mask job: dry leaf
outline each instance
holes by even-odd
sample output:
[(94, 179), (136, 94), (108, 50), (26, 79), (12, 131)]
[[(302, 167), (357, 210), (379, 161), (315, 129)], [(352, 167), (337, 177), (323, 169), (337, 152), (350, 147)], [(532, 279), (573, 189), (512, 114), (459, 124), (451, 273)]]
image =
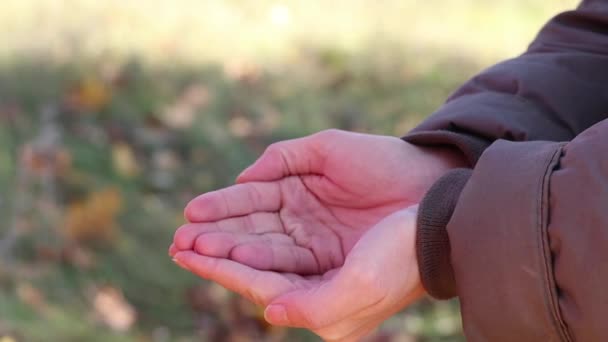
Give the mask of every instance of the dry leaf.
[(43, 294), (29, 283), (18, 283), (16, 290), (17, 297), (23, 302), (36, 310), (41, 311), (46, 309), (47, 305), (46, 300)]
[(0, 342), (17, 342), (17, 340), (11, 336), (1, 336), (0, 338)]
[(165, 124), (170, 127), (176, 129), (183, 129), (189, 127), (193, 123), (195, 116), (195, 109), (189, 105), (185, 105), (181, 103), (178, 103), (165, 109), (162, 117)]
[(93, 305), (96, 313), (102, 322), (115, 331), (124, 332), (130, 329), (136, 320), (136, 312), (132, 305), (126, 301), (120, 290), (110, 286), (107, 286), (100, 289), (96, 292)]
[(63, 247), (62, 253), (62, 257), (64, 261), (75, 266), (80, 269), (89, 269), (95, 266), (95, 257), (91, 251), (81, 246), (74, 244)]
[(253, 130), (253, 126), (250, 120), (243, 116), (238, 116), (231, 119), (228, 124), (230, 132), (237, 137), (245, 137), (251, 135)]
[(21, 150), (20, 157), (21, 163), (25, 169), (35, 174), (40, 175), (49, 172), (55, 174), (60, 174), (66, 172), (71, 166), (72, 159), (70, 153), (66, 150), (62, 148), (58, 148), (54, 147), (50, 148), (44, 148), (36, 146), (32, 144), (25, 144)]
[(111, 98), (111, 90), (108, 85), (98, 78), (89, 77), (80, 82), (67, 94), (67, 98), (66, 100), (69, 106), (77, 110), (84, 111), (98, 111), (107, 105)]
[(195, 83), (190, 85), (185, 89), (180, 98), (180, 102), (186, 103), (196, 108), (200, 108), (204, 106), (208, 103), (210, 99), (210, 95), (209, 90), (205, 85)]
[(132, 149), (131, 146), (125, 143), (117, 143), (112, 146), (112, 158), (114, 167), (118, 174), (125, 177), (133, 177), (139, 174), (140, 169)]
[(224, 74), (230, 79), (239, 81), (249, 85), (254, 84), (259, 80), (261, 76), (261, 72), (260, 67), (256, 64), (250, 61), (246, 60), (235, 60), (226, 61), (223, 66)]
[(190, 127), (193, 123), (196, 116), (196, 112), (207, 105), (211, 98), (210, 93), (207, 87), (201, 84), (191, 84), (186, 88), (178, 98), (177, 101), (167, 108), (165, 110), (162, 117), (163, 122), (168, 126), (175, 129), (182, 129)]
[(118, 189), (111, 187), (93, 193), (83, 201), (73, 203), (68, 206), (64, 220), (64, 232), (70, 240), (82, 242), (89, 241), (110, 241), (116, 236), (117, 232), (116, 218), (122, 207), (122, 199), (121, 194)]

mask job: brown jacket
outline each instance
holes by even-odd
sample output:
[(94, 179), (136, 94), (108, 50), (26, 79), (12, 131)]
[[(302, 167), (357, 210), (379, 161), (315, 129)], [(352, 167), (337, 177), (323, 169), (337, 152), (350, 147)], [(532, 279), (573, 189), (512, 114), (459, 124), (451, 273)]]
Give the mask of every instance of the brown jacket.
[(576, 10), (559, 14), (548, 23), (523, 55), (491, 67), (462, 86), (437, 112), (406, 136), (404, 140), (421, 145), (450, 145), (459, 148), (470, 161), (471, 169), (460, 169), (448, 173), (431, 188), (421, 203), (418, 224), (417, 246), (422, 279), (425, 287), (432, 296), (439, 298), (460, 297), (465, 334), (470, 341), (608, 341), (608, 119), (608, 0), (585, 0)]

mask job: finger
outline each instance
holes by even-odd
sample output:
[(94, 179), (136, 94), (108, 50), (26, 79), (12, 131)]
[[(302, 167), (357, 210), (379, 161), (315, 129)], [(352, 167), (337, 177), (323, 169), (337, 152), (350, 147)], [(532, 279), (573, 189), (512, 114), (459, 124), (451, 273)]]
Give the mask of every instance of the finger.
[(289, 244), (295, 246), (292, 238), (287, 235), (274, 233), (256, 235), (258, 234), (237, 233), (227, 232), (210, 232), (199, 235), (195, 241), (193, 249), (196, 252), (203, 255), (222, 258), (229, 258), (233, 250), (237, 247), (252, 244), (259, 245), (266, 249), (270, 249), (274, 246)]
[(184, 214), (187, 220), (191, 222), (206, 222), (215, 221), (232, 217), (247, 215), (256, 212), (268, 212), (279, 211), (281, 204), (281, 194), (279, 185), (275, 183), (268, 183), (259, 182), (253, 183), (239, 184), (223, 189), (206, 193), (199, 196), (189, 202), (185, 209)]
[(363, 310), (379, 300), (376, 292), (367, 285), (372, 280), (347, 276), (340, 272), (330, 280), (315, 288), (299, 290), (288, 293), (272, 301), (265, 311), (265, 317), (268, 322), (275, 325), (305, 328), (316, 331), (341, 321)]
[(180, 250), (191, 250), (197, 237), (202, 234), (212, 232), (224, 232), (245, 233), (260, 234), (272, 232), (280, 233), (284, 231), (281, 220), (277, 213), (263, 212), (258, 212), (245, 216), (235, 217), (213, 222), (195, 223), (189, 223), (182, 226), (177, 229), (174, 235), (174, 243), (176, 248)]
[(179, 250), (175, 245), (176, 244), (172, 243), (169, 248), (168, 252), (169, 256), (173, 257)]
[(295, 291), (277, 299), (267, 308), (266, 317), (273, 324), (307, 328), (317, 330), (343, 320), (348, 323), (353, 321), (346, 318), (356, 316), (361, 317), (374, 315), (377, 310), (396, 310), (410, 303), (421, 295), (418, 286), (417, 270), (409, 264), (415, 264), (414, 242), (416, 215), (416, 206), (391, 214), (368, 231), (357, 243), (350, 252), (339, 273), (322, 287), (306, 291)]
[(270, 270), (280, 272), (284, 272), (295, 273), (301, 275), (308, 275), (317, 274), (321, 271), (319, 265), (312, 251), (303, 247), (298, 246), (292, 243), (288, 244), (272, 243), (261, 240), (259, 241), (251, 241), (235, 246), (230, 252), (230, 259), (260, 270)]
[(287, 235), (274, 233), (262, 234), (245, 234), (221, 232), (212, 232), (199, 235), (195, 242), (193, 250), (202, 255), (220, 258), (228, 258), (259, 270), (269, 270), (281, 272), (289, 272), (304, 275), (315, 274), (319, 273), (319, 266), (311, 250), (296, 245), (292, 238)]
[(291, 175), (312, 174), (322, 174), (327, 147), (327, 143), (342, 132), (335, 130), (328, 130), (309, 136), (301, 138), (283, 141), (270, 145), (258, 160), (252, 165), (241, 173), (237, 178), (237, 183), (242, 183), (254, 181), (268, 181), (277, 180)]
[(215, 258), (199, 255), (190, 251), (184, 251), (176, 253), (174, 257), (175, 262), (182, 267), (203, 278), (216, 282), (224, 287), (241, 295), (251, 301), (259, 305), (266, 305), (274, 298), (280, 295), (296, 289), (298, 285), (278, 273), (255, 270), (249, 267), (228, 259)]

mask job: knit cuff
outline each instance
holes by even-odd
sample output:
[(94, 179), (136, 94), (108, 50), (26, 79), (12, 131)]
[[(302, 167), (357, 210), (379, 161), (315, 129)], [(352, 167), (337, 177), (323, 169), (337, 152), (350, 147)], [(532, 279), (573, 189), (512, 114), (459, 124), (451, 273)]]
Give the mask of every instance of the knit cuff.
[(440, 178), (428, 191), (420, 203), (417, 220), (416, 249), (420, 275), (423, 286), (432, 297), (439, 299), (447, 299), (457, 295), (454, 274), (450, 259), (450, 244), (446, 227), (451, 218), (461, 193), (472, 173), (471, 169), (458, 168), (450, 171)]
[(483, 152), (491, 143), (491, 142), (483, 138), (470, 134), (445, 130), (417, 131), (415, 130), (401, 138), (405, 141), (416, 145), (427, 146), (439, 146), (443, 145), (452, 146), (462, 151), (470, 166), (473, 167)]

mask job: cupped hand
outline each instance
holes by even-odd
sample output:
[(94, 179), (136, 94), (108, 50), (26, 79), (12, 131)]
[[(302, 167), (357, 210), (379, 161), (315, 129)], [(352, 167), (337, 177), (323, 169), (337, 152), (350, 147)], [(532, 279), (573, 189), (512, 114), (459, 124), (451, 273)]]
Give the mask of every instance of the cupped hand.
[(178, 228), (169, 254), (191, 250), (210, 257), (229, 259), (260, 270), (269, 270), (307, 275), (320, 275), (343, 265), (346, 256), (365, 231), (393, 212), (418, 202), (433, 182), (451, 168), (464, 165), (463, 157), (451, 150), (423, 148), (409, 144), (398, 138), (330, 130), (306, 137), (277, 143), (270, 146), (257, 161), (237, 178), (237, 185), (201, 195), (186, 205), (185, 216), (190, 223)]
[(372, 331), (386, 319), (424, 294), (419, 277), (415, 249), (415, 236), (416, 206), (392, 214), (367, 231), (348, 253), (342, 266), (328, 271), (321, 275), (302, 276), (297, 274), (258, 270), (229, 259), (205, 256), (192, 251), (182, 251), (174, 253), (174, 260), (182, 267), (204, 278), (212, 280), (258, 304), (266, 307), (265, 319), (275, 325), (306, 328), (311, 330), (327, 341), (355, 341)]

